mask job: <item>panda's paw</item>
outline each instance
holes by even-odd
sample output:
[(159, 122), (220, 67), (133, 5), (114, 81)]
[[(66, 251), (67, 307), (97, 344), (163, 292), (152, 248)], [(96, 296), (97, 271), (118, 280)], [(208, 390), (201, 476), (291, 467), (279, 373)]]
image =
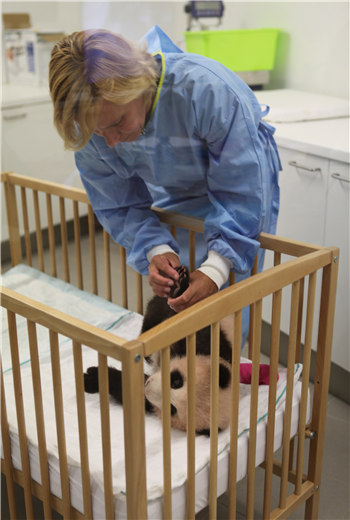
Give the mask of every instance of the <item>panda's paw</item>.
[(182, 294), (188, 288), (189, 284), (189, 274), (188, 270), (185, 266), (181, 265), (175, 268), (179, 274), (179, 279), (174, 281), (174, 285), (171, 287), (169, 295), (170, 298), (176, 298)]
[(96, 366), (92, 366), (87, 369), (86, 373), (84, 373), (84, 386), (85, 392), (90, 393), (96, 393), (99, 391), (98, 378), (98, 367)]

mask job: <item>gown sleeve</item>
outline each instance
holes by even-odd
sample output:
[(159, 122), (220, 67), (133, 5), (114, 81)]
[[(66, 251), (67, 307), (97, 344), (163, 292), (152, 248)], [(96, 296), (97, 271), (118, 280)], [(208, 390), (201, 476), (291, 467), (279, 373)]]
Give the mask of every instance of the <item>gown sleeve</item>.
[(110, 167), (102, 157), (92, 139), (84, 148), (75, 154), (76, 163), (85, 189), (96, 216), (100, 223), (116, 242), (126, 248), (128, 264), (142, 274), (148, 274), (148, 267), (147, 252), (156, 246), (166, 244), (177, 253), (179, 249), (177, 244), (168, 230), (160, 224), (159, 218), (150, 210), (153, 201), (145, 183), (139, 176), (131, 174), (128, 178), (124, 178), (118, 174), (118, 166), (114, 169)]
[(213, 250), (230, 261), (235, 272), (244, 273), (251, 269), (259, 247), (258, 237), (262, 230), (267, 230), (269, 218), (269, 209), (272, 203), (273, 173), (268, 163), (265, 149), (259, 133), (260, 108), (258, 104), (254, 107), (249, 97), (239, 96), (230, 86), (213, 78), (210, 86), (204, 87), (204, 82), (198, 81), (195, 88), (196, 92), (192, 94), (192, 99), (198, 99), (194, 109), (196, 116), (198, 136), (207, 142), (209, 161), (206, 179), (210, 206), (204, 225), (206, 242), (209, 250)]

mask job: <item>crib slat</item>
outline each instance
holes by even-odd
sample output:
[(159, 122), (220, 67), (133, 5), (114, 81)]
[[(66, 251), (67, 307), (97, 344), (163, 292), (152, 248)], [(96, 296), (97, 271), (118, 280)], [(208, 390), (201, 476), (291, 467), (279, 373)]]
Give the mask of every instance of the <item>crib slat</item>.
[(280, 330), (282, 295), (281, 290), (273, 294), (272, 311), (271, 340), (270, 341), (270, 374), (267, 429), (266, 448), (265, 476), (263, 518), (266, 520), (270, 517), (272, 484), (272, 480), (274, 457), (275, 414), (276, 407), (277, 379), (279, 352)]
[(280, 265), (281, 263), (281, 253), (277, 251), (274, 251), (274, 266)]
[(14, 485), (13, 470), (11, 454), (10, 439), (5, 395), (3, 375), (1, 356), (0, 357), (1, 398), (1, 433), (4, 456), (4, 461), (6, 481), (10, 516), (10, 520), (17, 520), (18, 516), (17, 515), (16, 501)]
[[(253, 303), (252, 305), (250, 305), (249, 331), (248, 352), (248, 358), (252, 360), (252, 352), (253, 334), (252, 330), (254, 322), (254, 318), (255, 306)], [(256, 255), (253, 266), (251, 272), (251, 276), (255, 275), (257, 273), (258, 269), (258, 255)]]
[(35, 412), (37, 429), (40, 467), (41, 481), (43, 493), (42, 498), (43, 502), (45, 519), (50, 519), (52, 515), (51, 510), (49, 475), (48, 456), (47, 452), (43, 406), (40, 369), (39, 364), (38, 347), (37, 340), (36, 327), (34, 322), (27, 320), (27, 325), (31, 360), (32, 376), (33, 389), (35, 406)]
[(11, 347), (11, 352), (12, 370), (16, 408), (18, 429), (19, 437), (22, 468), (24, 479), (23, 485), (24, 491), (26, 513), (28, 518), (33, 518), (33, 506), (31, 488), (31, 480), (29, 458), (26, 433), (25, 416), (24, 410), (22, 386), (20, 370), (20, 363), (18, 347), (17, 331), (15, 314), (7, 310), (10, 343)]
[(142, 276), (140, 273), (136, 273), (136, 277), (137, 297), (137, 311), (139, 314), (143, 314), (143, 285)]
[(37, 190), (33, 190), (33, 197), (36, 229), (37, 251), (39, 263), (39, 269), (44, 272), (45, 271), (44, 262), (43, 246), (41, 226), (40, 219), (40, 212), (38, 194)]
[[(301, 350), (301, 340), (302, 330), (303, 316), (304, 294), (304, 277), (300, 281), (298, 311), (296, 338), (295, 363), (300, 362)], [(293, 471), (295, 447), (296, 443), (296, 438), (292, 438), (290, 441), (289, 466), (289, 471)]]
[(110, 435), (110, 422), (109, 399), (109, 383), (107, 361), (107, 357), (99, 353), (98, 356), (98, 375), (100, 399), (100, 415), (101, 421), (103, 464), (104, 486), (105, 509), (106, 519), (110, 519), (114, 518), (114, 500), (113, 495), (112, 472), (111, 442)]
[(311, 273), (309, 277), (307, 308), (304, 349), (303, 362), (302, 389), (301, 398), (301, 402), (299, 418), (298, 441), (297, 463), (296, 470), (296, 484), (295, 491), (296, 495), (300, 495), (302, 486), (303, 466), (305, 439), (305, 429), (307, 409), (308, 384), (309, 382), (311, 355), (312, 335), (315, 300), (316, 273)]
[(230, 271), (229, 276), (229, 285), (231, 286), (235, 284), (235, 273), (232, 271)]
[(80, 449), (81, 469), (83, 493), (84, 511), (85, 518), (92, 518), (92, 509), (91, 494), (90, 475), (88, 449), (87, 433), (86, 412), (84, 389), (83, 367), (82, 360), (82, 345), (73, 340), (73, 350), (77, 404), (77, 409), (79, 432), (79, 443)]
[(6, 178), (5, 187), (6, 207), (9, 232), (9, 242), (11, 254), (11, 265), (14, 266), (22, 262), (22, 256), (21, 239), (19, 231), (19, 226), (17, 205), (16, 192), (14, 184), (13, 186)]
[(190, 272), (193, 272), (195, 269), (195, 232), (191, 230), (189, 232), (189, 268)]
[(176, 240), (176, 237), (177, 229), (175, 225), (171, 225), (170, 227), (170, 231), (175, 240)]
[(32, 266), (31, 242), (30, 239), (29, 228), (28, 209), (27, 204), (26, 191), (24, 187), (21, 187), (21, 195), (22, 211), (24, 231), (25, 241), (26, 254), (27, 262), (29, 266)]
[(188, 398), (187, 405), (187, 518), (195, 518), (195, 438), (196, 420), (195, 407), (196, 391), (195, 370), (196, 348), (196, 334), (192, 334), (186, 338), (187, 366), (188, 377), (187, 380), (187, 394)]
[(296, 352), (295, 363), (296, 363), (300, 362), (301, 350), (301, 343), (302, 327), (303, 315), (304, 293), (304, 279), (303, 277), (300, 281), (299, 297), (298, 312), (297, 332), (296, 343)]
[(68, 252), (67, 235), (66, 224), (65, 209), (64, 198), (60, 196), (59, 200), (60, 212), (60, 219), (61, 239), (61, 243), (63, 259), (64, 273), (64, 278), (66, 282), (70, 282)]
[(252, 365), (251, 388), (250, 415), (249, 443), (248, 452), (248, 467), (247, 490), (247, 501), (246, 514), (247, 518), (254, 518), (254, 497), (255, 479), (257, 426), (258, 395), (259, 377), (260, 350), (261, 334), (262, 300), (260, 300), (254, 304), (254, 313), (253, 311), (254, 320), (252, 324)]
[(120, 260), (121, 276), (122, 298), (122, 306), (127, 309), (128, 309), (128, 300), (127, 283), (127, 279), (126, 258), (126, 253), (125, 249), (121, 246), (120, 247)]
[(239, 404), (240, 367), (241, 339), (241, 331), (242, 327), (241, 322), (242, 313), (239, 311), (234, 314), (233, 337), (232, 366), (231, 400), (230, 438), (229, 474), (229, 493), (228, 518), (236, 518), (237, 486), (237, 482), (238, 432)]
[(251, 272), (251, 276), (253, 276), (253, 275), (257, 274), (258, 270), (258, 255), (256, 255), (253, 265)]
[[(248, 357), (251, 361), (252, 357), (252, 352), (253, 334), (252, 330), (254, 322), (254, 318), (255, 306), (253, 303), (252, 305), (250, 305), (249, 321), (249, 325), (248, 346)], [(258, 269), (258, 255), (256, 255), (253, 266), (251, 272), (251, 276), (255, 275), (257, 273)]]
[(62, 497), (63, 507), (63, 516), (68, 520), (71, 514), (70, 507), (70, 500), (69, 477), (66, 446), (66, 439), (64, 421), (62, 385), (58, 338), (58, 333), (49, 330), (50, 341), (51, 363), (53, 383), (56, 424), (58, 449), (60, 470), (60, 477)]
[(95, 225), (94, 214), (91, 206), (89, 204), (88, 209), (88, 216), (89, 238), (91, 265), (92, 287), (92, 291), (94, 294), (98, 294), (97, 276), (96, 259), (95, 235)]
[(171, 520), (172, 516), (172, 504), (171, 481), (171, 439), (170, 406), (170, 348), (167, 347), (161, 351), (161, 368), (162, 390), (162, 422), (163, 444), (163, 480), (164, 484), (163, 501), (164, 499), (163, 512), (164, 518)]
[(78, 287), (79, 289), (83, 289), (82, 261), (81, 252), (80, 233), (79, 210), (77, 201), (73, 201), (74, 228), (75, 252), (75, 257), (77, 273)]
[(104, 251), (105, 268), (106, 290), (106, 299), (110, 301), (112, 301), (112, 295), (111, 274), (111, 269), (110, 246), (110, 238), (108, 233), (104, 230), (103, 229)]
[(294, 381), (294, 370), (297, 335), (298, 312), (299, 304), (300, 282), (298, 281), (293, 283), (292, 288), (289, 335), (288, 352), (287, 381), (285, 410), (283, 430), (282, 453), (282, 467), (280, 493), (280, 500), (279, 505), (282, 510), (285, 507), (287, 495), (287, 489), (289, 465), (290, 442), (291, 420), (292, 404)]
[(219, 374), (219, 352), (220, 342), (219, 338), (220, 330), (220, 322), (216, 322), (211, 325), (211, 352), (210, 401), (210, 459), (209, 482), (209, 517), (212, 519), (216, 519), (217, 515), (217, 467), (218, 445), (218, 418)]
[(55, 241), (53, 221), (52, 208), (52, 201), (51, 196), (48, 192), (46, 195), (47, 214), (48, 220), (48, 226), (49, 248), (50, 252), (51, 270), (51, 274), (53, 277), (57, 277), (56, 257), (55, 254)]

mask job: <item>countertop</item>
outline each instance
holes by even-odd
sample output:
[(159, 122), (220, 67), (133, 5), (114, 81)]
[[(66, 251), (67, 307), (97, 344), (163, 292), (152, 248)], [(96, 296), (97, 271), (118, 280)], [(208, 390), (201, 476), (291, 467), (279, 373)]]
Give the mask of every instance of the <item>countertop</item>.
[(254, 92), (259, 102), (270, 107), (270, 112), (264, 119), (276, 129), (275, 138), (277, 145), (303, 152), (348, 163), (350, 162), (349, 142), (349, 130), (350, 126), (349, 111), (349, 100), (335, 97), (287, 89)]
[(48, 85), (44, 86), (18, 85), (2, 84), (1, 109), (15, 108), (17, 106), (29, 105), (41, 103), (46, 102), (51, 102), (50, 96), (49, 89)]
[(350, 163), (349, 138), (349, 128), (350, 118), (342, 118), (314, 121), (309, 121), (294, 123), (269, 123), (276, 128), (275, 137), (277, 145), (283, 147), (306, 153), (315, 155), (347, 163)]

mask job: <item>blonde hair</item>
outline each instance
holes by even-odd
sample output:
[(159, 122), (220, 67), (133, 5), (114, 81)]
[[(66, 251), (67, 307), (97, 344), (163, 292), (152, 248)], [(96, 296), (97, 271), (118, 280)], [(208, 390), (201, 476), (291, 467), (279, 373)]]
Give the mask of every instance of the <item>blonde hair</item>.
[(122, 37), (106, 30), (86, 30), (79, 32), (75, 32), (59, 41), (52, 50), (49, 68), (49, 86), (54, 108), (54, 123), (65, 144), (65, 148), (76, 150), (80, 149), (86, 145), (95, 129), (98, 109), (103, 99), (123, 106), (144, 94), (146, 101), (156, 88), (158, 77), (158, 69), (155, 59), (142, 47), (129, 41)]

